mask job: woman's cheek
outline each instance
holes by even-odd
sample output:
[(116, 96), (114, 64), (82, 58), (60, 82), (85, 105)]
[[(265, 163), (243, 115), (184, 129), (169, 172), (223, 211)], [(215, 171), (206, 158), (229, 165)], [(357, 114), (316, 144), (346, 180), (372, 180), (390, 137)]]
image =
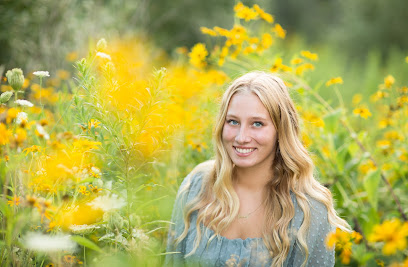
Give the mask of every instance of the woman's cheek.
[(225, 142), (226, 141), (230, 141), (234, 136), (234, 129), (232, 129), (232, 128), (228, 126), (230, 125), (225, 125), (223, 129), (223, 133), (222, 136)]

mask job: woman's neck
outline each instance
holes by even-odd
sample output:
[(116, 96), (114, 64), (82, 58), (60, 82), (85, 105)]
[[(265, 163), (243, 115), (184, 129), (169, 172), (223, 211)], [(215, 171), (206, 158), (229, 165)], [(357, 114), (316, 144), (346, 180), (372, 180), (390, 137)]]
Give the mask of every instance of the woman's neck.
[(258, 192), (265, 188), (266, 184), (271, 180), (273, 176), (272, 169), (265, 170), (264, 168), (251, 169), (253, 168), (235, 168), (234, 173), (234, 182), (235, 186), (249, 191)]

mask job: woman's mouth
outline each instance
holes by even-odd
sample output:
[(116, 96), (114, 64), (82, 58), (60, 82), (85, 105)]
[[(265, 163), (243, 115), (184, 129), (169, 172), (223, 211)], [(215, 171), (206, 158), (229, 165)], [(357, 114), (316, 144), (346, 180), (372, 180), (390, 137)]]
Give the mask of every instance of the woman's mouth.
[(242, 148), (234, 147), (234, 149), (240, 157), (241, 156), (250, 156), (248, 155), (252, 154), (252, 152), (256, 150), (256, 148)]

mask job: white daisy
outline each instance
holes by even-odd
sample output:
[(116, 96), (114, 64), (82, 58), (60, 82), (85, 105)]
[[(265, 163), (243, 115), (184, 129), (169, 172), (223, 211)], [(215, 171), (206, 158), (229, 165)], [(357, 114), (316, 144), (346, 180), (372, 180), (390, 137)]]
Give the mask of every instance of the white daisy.
[(37, 71), (32, 73), (34, 74), (34, 75), (41, 78), (45, 77), (49, 77), (50, 76), (48, 71)]
[(34, 106), (30, 101), (26, 100), (17, 100), (13, 102), (21, 106), (26, 107), (32, 107)]

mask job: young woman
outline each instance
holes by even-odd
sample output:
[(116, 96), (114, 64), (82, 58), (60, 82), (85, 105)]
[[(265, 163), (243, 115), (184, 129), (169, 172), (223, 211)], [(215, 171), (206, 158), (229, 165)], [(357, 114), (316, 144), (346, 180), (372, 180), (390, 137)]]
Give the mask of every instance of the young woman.
[(174, 208), (172, 220), (174, 223), (169, 230), (166, 265), (177, 266), (334, 266), (334, 251), (325, 247), (325, 240), (328, 233), (337, 227), (346, 230), (350, 229), (347, 222), (337, 216), (333, 206), (332, 194), (313, 177), (314, 165), (308, 153), (300, 140), (299, 120), (294, 105), (284, 84), (280, 78), (264, 72), (251, 72), (240, 77), (231, 84), (224, 94), (216, 122), (214, 136), (216, 148), (215, 160), (200, 164), (187, 176), (180, 187)]

